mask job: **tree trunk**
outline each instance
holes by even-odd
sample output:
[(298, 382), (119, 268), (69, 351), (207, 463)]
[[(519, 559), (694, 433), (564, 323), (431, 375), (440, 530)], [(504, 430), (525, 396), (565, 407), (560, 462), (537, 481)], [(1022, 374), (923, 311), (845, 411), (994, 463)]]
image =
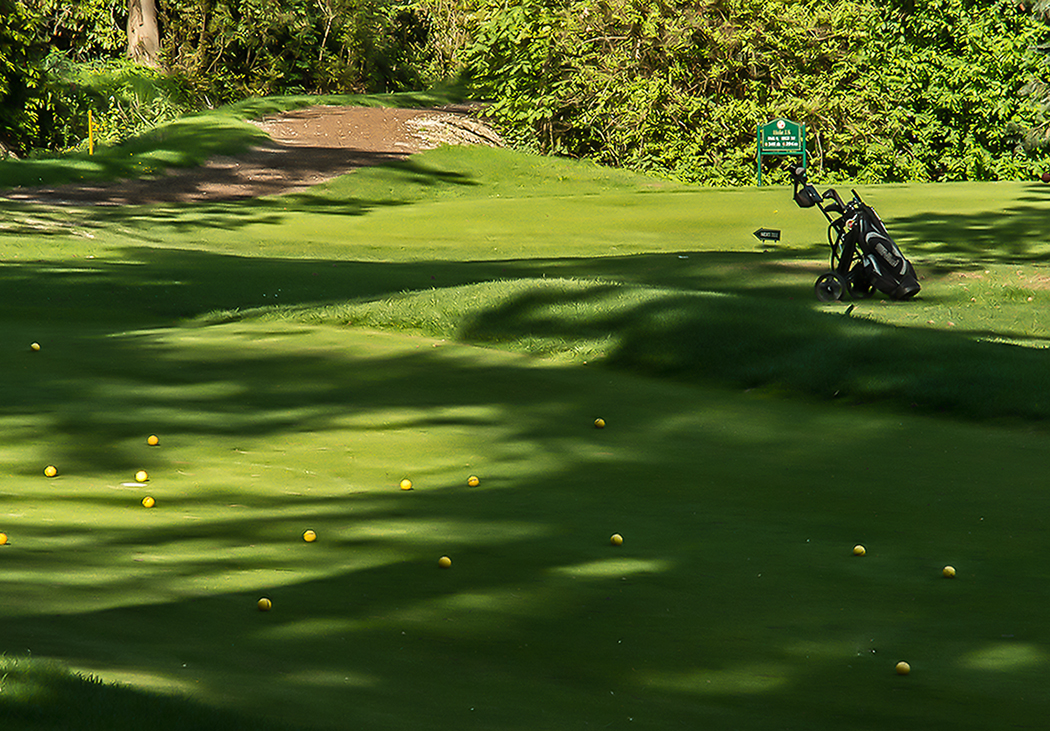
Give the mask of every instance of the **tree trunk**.
[(160, 43), (156, 4), (156, 0), (128, 0), (129, 15), (127, 28), (128, 44), (128, 56), (135, 62), (156, 69), (161, 68), (160, 57)]

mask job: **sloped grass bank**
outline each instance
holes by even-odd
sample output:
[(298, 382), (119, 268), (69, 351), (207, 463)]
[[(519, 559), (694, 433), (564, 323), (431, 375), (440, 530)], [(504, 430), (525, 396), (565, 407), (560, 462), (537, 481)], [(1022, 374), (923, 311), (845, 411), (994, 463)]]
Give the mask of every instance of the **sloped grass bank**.
[[(277, 307), (245, 312), (215, 312), (198, 320), (201, 324), (241, 319), (344, 325), (446, 338), (581, 362), (600, 363), (648, 375), (701, 383), (709, 381), (746, 388), (760, 388), (856, 403), (877, 401), (903, 407), (980, 418), (1010, 417), (1040, 420), (1050, 419), (1050, 350), (983, 341), (967, 333), (890, 325), (839, 307), (824, 309), (742, 293), (680, 290), (589, 280), (517, 279), (410, 292), (388, 299), (312, 307)], [(1044, 328), (1042, 344), (1050, 335)]]

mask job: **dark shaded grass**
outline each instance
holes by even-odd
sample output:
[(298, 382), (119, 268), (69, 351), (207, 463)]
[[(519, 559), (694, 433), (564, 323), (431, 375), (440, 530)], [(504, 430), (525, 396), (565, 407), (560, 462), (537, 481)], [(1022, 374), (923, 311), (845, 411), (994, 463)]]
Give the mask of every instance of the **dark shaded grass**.
[[(844, 307), (818, 311), (806, 303), (769, 296), (781, 287), (755, 282), (737, 294), (648, 288), (586, 280), (518, 280), (511, 282), (459, 287), (378, 302), (316, 308), (278, 308), (256, 312), (268, 319), (286, 319), (404, 330), (547, 355), (565, 354), (646, 375), (695, 383), (716, 383), (748, 389), (756, 388), (854, 404), (878, 402), (896, 407), (980, 419), (1004, 418), (1043, 421), (1050, 416), (1050, 350), (977, 339), (972, 332), (896, 326), (848, 313)], [(984, 334), (984, 338), (1010, 336), (1011, 330)], [(218, 313), (217, 319), (243, 317), (233, 313)]]
[(148, 728), (160, 731), (213, 728), (234, 731), (263, 731), (287, 727), (270, 724), (264, 720), (224, 711), (181, 697), (167, 696), (102, 682), (97, 677), (71, 672), (54, 662), (33, 660), (29, 658), (0, 657), (0, 718), (8, 727), (29, 731), (115, 731), (119, 729)]
[[(997, 210), (985, 210), (985, 206), (959, 207), (957, 200), (949, 203), (931, 202), (933, 209), (911, 213), (900, 210), (891, 220), (892, 232), (899, 240), (906, 242), (913, 255), (928, 257), (958, 267), (969, 267), (989, 262), (1009, 263), (1036, 262), (1046, 263), (1050, 257), (1050, 236), (1046, 225), (1048, 205), (1050, 201), (1050, 185), (1032, 183), (1018, 196)], [(951, 189), (949, 185), (946, 197), (950, 199)]]

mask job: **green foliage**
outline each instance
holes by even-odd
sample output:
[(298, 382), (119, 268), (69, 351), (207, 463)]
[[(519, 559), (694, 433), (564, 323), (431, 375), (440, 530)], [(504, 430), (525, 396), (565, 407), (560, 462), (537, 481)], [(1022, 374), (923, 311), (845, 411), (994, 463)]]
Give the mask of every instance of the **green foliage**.
[[(787, 117), (808, 125), (811, 165), (823, 177), (863, 181), (1027, 179), (1050, 164), (1050, 97), (1047, 74), (1050, 22), (1045, 1), (1031, 8), (1006, 0), (912, 0), (882, 4), (869, 0), (524, 0), (510, 3), (494, 0), (167, 0), (160, 5), (164, 60), (186, 97), (211, 106), (260, 95), (416, 90), (464, 71), (475, 93), (493, 101), (488, 113), (510, 140), (524, 147), (699, 182), (723, 185), (749, 184), (754, 178), (755, 129), (772, 118)], [(176, 108), (113, 95), (115, 110), (81, 81), (70, 82), (67, 62), (115, 65), (126, 41), (124, 3), (3, 0), (19, 13), (5, 15), (0, 40), (18, 26), (25, 42), (14, 43), (2, 58), (13, 86), (0, 117), (5, 145), (19, 151), (75, 145), (86, 134), (86, 108), (108, 118), (107, 129), (137, 131), (135, 120), (165, 120)], [(785, 183), (788, 160), (770, 156), (766, 178)], [(41, 67), (44, 45), (64, 54)]]
[[(1027, 176), (1042, 162), (1021, 145), (1025, 131), (1038, 122), (1035, 105), (1021, 93), (1039, 66), (1029, 50), (1049, 33), (1045, 24), (1006, 1), (992, 7), (958, 0), (915, 2), (908, 11), (867, 2), (722, 0), (527, 0), (509, 7), (485, 1), (474, 18), (474, 41), (464, 60), (475, 89), (494, 100), (489, 114), (515, 139), (547, 152), (592, 157), (604, 163), (666, 173), (683, 179), (722, 184), (743, 184), (754, 179), (755, 128), (769, 119), (785, 116), (807, 124), (815, 167), (830, 175), (871, 180), (991, 179)], [(773, 180), (783, 180), (782, 160), (771, 160)]]
[(214, 101), (233, 101), (247, 96), (283, 93), (337, 93), (371, 91), (396, 91), (420, 87), (420, 68), (428, 36), (428, 20), (411, 5), (383, 0), (170, 0), (162, 10), (164, 50), (169, 66), (192, 83), (197, 93)]
[(865, 180), (988, 180), (1031, 177), (1046, 162), (1024, 148), (1024, 134), (1039, 123), (1038, 108), (1023, 91), (1040, 70), (1040, 59), (1032, 50), (1049, 40), (1048, 26), (1013, 2), (978, 3), (965, 0), (926, 1), (886, 19), (872, 55), (872, 68), (879, 70), (877, 120), (884, 143), (876, 144), (866, 157), (855, 156), (852, 165), (842, 156), (838, 169)]
[[(427, 6), (393, 0), (169, 0), (159, 4), (166, 75), (135, 67), (125, 60), (127, 3), (101, 0), (83, 2), (2, 0), (5, 10), (0, 21), (0, 96), (5, 102), (0, 113), (0, 143), (20, 155), (34, 149), (51, 150), (76, 146), (86, 139), (89, 109), (99, 122), (100, 140), (119, 140), (178, 116), (191, 106), (213, 105), (255, 96), (292, 93), (307, 94), (420, 89), (447, 73), (454, 62), (459, 13), (444, 0), (426, 0)], [(441, 53), (432, 58), (430, 51), (431, 26), (435, 21), (441, 32)]]
[(37, 0), (40, 15), (47, 30), (48, 42), (52, 49), (61, 51), (73, 59), (82, 62), (108, 57), (118, 57), (124, 54), (127, 45), (126, 28), (128, 9), (128, 0), (79, 0), (73, 3), (66, 0)]
[[(1035, 50), (1038, 63), (1037, 72), (1026, 86), (1023, 93), (1039, 107), (1041, 122), (1026, 132), (1024, 142), (1026, 148), (1043, 152), (1050, 151), (1050, 40), (1043, 39), (1038, 43)], [(1050, 0), (1039, 0), (1033, 7), (1033, 14), (1045, 23), (1050, 21)]]
[(95, 1), (71, 4), (48, 0), (37, 6), (4, 0), (11, 8), (3, 12), (0, 47), (3, 107), (0, 111), (0, 140), (21, 156), (32, 151), (77, 147), (87, 142), (89, 111), (95, 116), (97, 141), (118, 141), (187, 112), (189, 104), (177, 78), (169, 77), (130, 63), (120, 53), (124, 41), (112, 17), (113, 3)]
[(20, 154), (25, 152), (31, 139), (39, 129), (39, 113), (37, 97), (44, 82), (44, 75), (40, 63), (47, 46), (41, 41), (39, 19), (28, 11), (26, 7), (16, 0), (0, 0), (0, 158), (9, 153)]
[(74, 62), (60, 51), (53, 51), (43, 62), (47, 80), (38, 101), (40, 126), (35, 146), (46, 148), (70, 148), (86, 145), (88, 138), (88, 116), (90, 111), (94, 118), (94, 137), (96, 142), (119, 142), (182, 116), (189, 111), (187, 96), (176, 77), (170, 77), (122, 58), (104, 59), (91, 62)]

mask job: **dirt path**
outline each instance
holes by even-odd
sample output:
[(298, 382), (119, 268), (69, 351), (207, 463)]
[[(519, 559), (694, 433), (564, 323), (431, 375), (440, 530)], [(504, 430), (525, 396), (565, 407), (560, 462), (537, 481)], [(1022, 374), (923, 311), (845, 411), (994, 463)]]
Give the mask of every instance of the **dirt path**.
[(271, 137), (274, 144), (255, 148), (244, 155), (214, 158), (198, 168), (172, 170), (160, 178), (19, 189), (0, 194), (8, 199), (60, 205), (135, 205), (139, 204), (238, 200), (298, 191), (362, 167), (405, 158), (412, 154), (444, 144), (468, 144), (503, 145), (497, 134), (462, 109), (404, 109), (365, 107), (332, 107), (316, 106), (271, 116), (252, 122)]

